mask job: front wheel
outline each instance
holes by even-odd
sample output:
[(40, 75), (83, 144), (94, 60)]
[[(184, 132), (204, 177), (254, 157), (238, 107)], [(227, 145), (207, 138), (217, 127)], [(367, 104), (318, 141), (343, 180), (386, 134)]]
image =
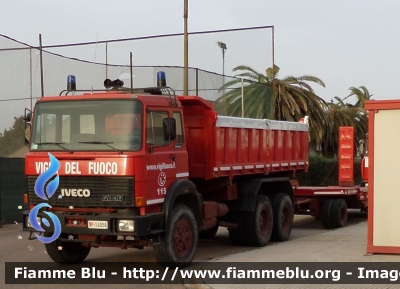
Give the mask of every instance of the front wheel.
[(187, 267), (192, 260), (195, 254), (198, 240), (197, 223), (192, 211), (187, 206), (179, 203), (172, 211), (166, 230), (160, 237), (160, 243), (154, 245), (153, 248), (157, 261), (164, 267), (169, 266)]
[[(83, 246), (82, 243), (63, 241), (58, 239), (50, 243), (45, 244), (46, 251), (53, 261), (57, 263), (80, 263), (85, 260), (89, 253), (91, 248)], [(45, 237), (52, 236), (53, 233), (45, 233)]]

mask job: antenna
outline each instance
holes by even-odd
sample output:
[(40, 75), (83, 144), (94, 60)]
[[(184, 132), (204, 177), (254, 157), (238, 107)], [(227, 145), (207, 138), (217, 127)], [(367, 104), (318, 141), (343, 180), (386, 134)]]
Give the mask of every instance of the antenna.
[(131, 90), (133, 94), (133, 58), (132, 60), (133, 56), (131, 51), (130, 54), (130, 80)]
[(39, 38), (40, 52), (40, 68), (41, 84), (41, 89), (42, 97), (44, 97), (44, 85), (43, 68), (43, 56), (42, 52), (43, 50), (42, 43), (42, 39), (41, 34), (39, 34)]
[(95, 75), (96, 61), (97, 47), (98, 37), (98, 33), (97, 31), (96, 39), (95, 52), (93, 66), (93, 76), (92, 81), (91, 92), (93, 95), (93, 88)]

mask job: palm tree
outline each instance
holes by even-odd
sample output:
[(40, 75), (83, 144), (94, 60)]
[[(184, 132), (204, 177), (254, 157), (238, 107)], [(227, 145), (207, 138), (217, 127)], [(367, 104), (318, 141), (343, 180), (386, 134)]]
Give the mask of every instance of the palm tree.
[[(356, 105), (349, 104), (344, 102), (349, 96), (342, 99), (338, 97), (333, 98), (338, 102), (334, 104), (333, 99), (327, 106), (326, 116), (327, 122), (326, 128), (323, 135), (323, 141), (321, 142), (322, 152), (323, 155), (330, 158), (335, 157), (338, 151), (338, 144), (339, 126), (354, 126), (354, 131), (355, 145), (358, 145), (359, 140), (364, 139), (368, 129), (368, 118), (363, 107), (358, 106), (361, 102), (357, 101)], [(350, 88), (351, 91), (354, 88)], [(361, 100), (365, 98), (361, 98)]]
[(245, 84), (243, 97), (244, 105), (244, 117), (263, 119), (267, 118), (270, 119), (274, 118), (273, 103), (273, 92), (272, 87), (266, 76), (247, 66), (237, 66), (232, 71), (245, 70), (247, 71), (234, 76), (236, 77), (232, 80), (227, 82), (221, 89), (225, 89), (227, 92), (213, 103), (216, 109), (220, 114), (224, 114), (232, 116), (241, 116), (242, 107), (241, 90), (241, 86), (242, 78)]
[(349, 97), (354, 95), (357, 97), (357, 101), (355, 105), (353, 106), (364, 108), (364, 104), (366, 100), (370, 100), (372, 98), (373, 94), (370, 94), (368, 90), (365, 86), (360, 86), (359, 88), (351, 87), (349, 89), (351, 92), (345, 99)]
[(324, 87), (326, 86), (323, 81), (316, 77), (308, 75), (298, 77), (290, 76), (281, 79), (277, 78), (280, 68), (276, 66), (267, 69), (265, 75), (258, 72), (248, 66), (241, 65), (234, 68), (233, 71), (244, 71), (234, 76), (239, 77), (226, 83), (222, 88), (232, 88), (216, 101), (216, 107), (226, 103), (227, 114), (233, 116), (240, 116), (241, 108), (241, 90), (240, 88), (241, 78), (245, 79), (246, 85), (244, 88), (244, 101), (245, 117), (275, 119), (280, 120), (297, 121), (306, 115), (309, 116), (310, 126), (310, 138), (315, 143), (319, 142), (322, 138), (325, 122), (325, 112), (326, 104), (324, 100), (317, 96), (311, 86), (308, 82), (316, 83)]

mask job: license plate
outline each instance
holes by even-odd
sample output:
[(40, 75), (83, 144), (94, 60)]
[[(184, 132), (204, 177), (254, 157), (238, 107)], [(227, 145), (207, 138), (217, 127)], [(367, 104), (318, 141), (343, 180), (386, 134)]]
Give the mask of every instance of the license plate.
[(88, 224), (88, 228), (95, 229), (108, 229), (108, 222), (106, 221), (90, 221), (89, 219)]

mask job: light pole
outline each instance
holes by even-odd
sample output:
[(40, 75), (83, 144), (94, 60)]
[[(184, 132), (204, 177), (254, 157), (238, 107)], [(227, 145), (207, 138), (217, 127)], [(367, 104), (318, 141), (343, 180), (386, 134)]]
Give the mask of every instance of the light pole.
[(223, 76), (225, 75), (224, 73), (225, 53), (226, 49), (227, 51), (227, 47), (225, 43), (223, 42), (218, 41), (216, 42), (219, 47), (221, 48), (222, 54), (222, 61), (223, 59), (222, 66), (223, 64), (222, 68)]
[[(216, 41), (217, 45), (221, 48), (222, 54), (222, 65), (223, 83), (223, 95), (225, 95), (225, 86), (224, 88), (225, 82), (225, 75), (224, 71), (225, 57), (225, 53), (227, 49), (227, 47), (225, 43), (224, 42)], [(226, 99), (225, 102), (225, 114), (227, 114), (226, 107)]]
[(188, 0), (184, 0), (184, 16), (183, 14), (184, 22), (184, 74), (183, 87), (184, 85), (183, 91), (183, 95), (188, 95), (188, 47), (188, 33), (187, 29), (188, 11)]
[(239, 77), (241, 78), (241, 93), (242, 109), (242, 118), (244, 118), (244, 79), (243, 77)]

